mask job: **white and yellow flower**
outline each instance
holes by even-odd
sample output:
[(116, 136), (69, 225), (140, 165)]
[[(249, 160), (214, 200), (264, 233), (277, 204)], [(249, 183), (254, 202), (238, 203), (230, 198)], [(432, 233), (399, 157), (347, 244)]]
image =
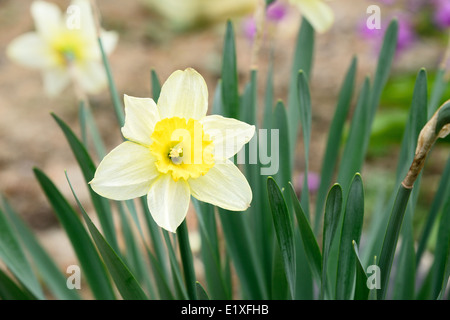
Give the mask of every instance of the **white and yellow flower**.
[(334, 22), (334, 14), (331, 8), (326, 4), (324, 0), (289, 0), (291, 4), (296, 5), (299, 9), (302, 15), (303, 15), (318, 33), (323, 33), (330, 29)]
[[(107, 84), (106, 73), (102, 64), (96, 29), (90, 4), (88, 0), (72, 0), (70, 8), (75, 10), (64, 13), (54, 4), (43, 1), (34, 1), (31, 6), (31, 12), (37, 31), (26, 33), (14, 39), (7, 47), (7, 55), (14, 61), (25, 66), (41, 70), (43, 74), (44, 88), (51, 97), (60, 93), (75, 78), (82, 90), (88, 93), (96, 93), (105, 88)], [(116, 46), (118, 35), (111, 31), (101, 31), (102, 42), (106, 54), (111, 53)]]
[(127, 200), (147, 195), (148, 205), (153, 218), (159, 226), (174, 233), (187, 215), (191, 195), (199, 200), (233, 211), (243, 211), (247, 209), (252, 199), (252, 192), (246, 179), (240, 171), (228, 158), (233, 157), (254, 135), (255, 127), (235, 119), (214, 115), (206, 116), (208, 105), (208, 93), (207, 86), (202, 76), (193, 69), (189, 68), (183, 71), (175, 71), (162, 86), (160, 95), (157, 105), (152, 98), (138, 98), (125, 95), (125, 123), (121, 131), (127, 140), (114, 149), (101, 161), (90, 184), (93, 190), (104, 197), (117, 200)]

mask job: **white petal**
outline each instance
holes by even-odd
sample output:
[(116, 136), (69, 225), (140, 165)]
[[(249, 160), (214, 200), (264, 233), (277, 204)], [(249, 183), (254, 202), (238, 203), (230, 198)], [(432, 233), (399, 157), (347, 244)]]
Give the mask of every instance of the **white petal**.
[(35, 32), (29, 32), (18, 37), (11, 41), (7, 48), (7, 54), (10, 59), (22, 65), (33, 68), (44, 69), (57, 65), (57, 57), (44, 40)]
[(117, 44), (118, 40), (118, 35), (116, 32), (112, 31), (102, 31), (101, 36), (102, 43), (104, 51), (108, 56), (114, 50)]
[(78, 79), (80, 85), (85, 92), (94, 94), (98, 93), (107, 87), (107, 77), (106, 72), (102, 63), (95, 61), (89, 61), (76, 64), (75, 69), (76, 75)]
[(54, 68), (43, 71), (44, 88), (47, 94), (52, 97), (57, 95), (61, 93), (70, 83), (71, 79), (67, 70), (63, 68), (59, 67), (58, 68)]
[(93, 190), (104, 197), (116, 200), (125, 200), (140, 197), (148, 193), (152, 184), (159, 174), (154, 164), (154, 160), (148, 148), (142, 146), (131, 142), (124, 142), (109, 153), (101, 162), (96, 170), (94, 178), (90, 183)]
[(215, 153), (214, 155), (216, 159), (226, 159), (231, 157), (241, 150), (244, 145), (253, 137), (255, 130), (255, 126), (246, 123), (232, 118), (227, 118), (217, 115), (210, 115), (212, 116), (207, 116), (200, 120), (203, 126), (203, 131), (210, 136), (214, 144)]
[(50, 40), (56, 32), (58, 32), (63, 26), (63, 21), (61, 11), (58, 6), (52, 3), (44, 1), (34, 1), (31, 5), (31, 14), (33, 18), (37, 32), (43, 37), (47, 40)]
[(70, 29), (79, 29), (86, 37), (91, 38), (95, 40), (97, 38), (97, 34), (94, 20), (91, 5), (89, 0), (72, 0), (71, 4), (66, 12), (66, 26)]
[(154, 220), (159, 226), (171, 232), (175, 232), (177, 228), (183, 221), (186, 216), (188, 210), (190, 199), (190, 191), (187, 183), (183, 178), (175, 182), (170, 174), (167, 174), (162, 176), (154, 182), (147, 197), (149, 209)]
[(191, 118), (199, 120), (206, 115), (208, 107), (208, 91), (206, 83), (202, 76), (198, 72), (191, 68), (189, 68), (183, 71), (179, 70), (172, 73), (165, 83), (162, 86), (158, 103), (159, 111), (161, 118), (170, 118), (175, 116), (188, 119)]
[(291, 0), (291, 2), (297, 4), (300, 10), (302, 15), (306, 18), (317, 32), (322, 33), (327, 31), (331, 27), (334, 22), (334, 14), (331, 8), (325, 3), (321, 0)]
[(225, 209), (235, 211), (245, 211), (249, 206), (252, 199), (252, 191), (245, 177), (241, 172), (231, 161), (227, 160), (226, 163), (220, 164), (215, 164), (205, 175), (198, 178), (188, 180), (192, 196), (201, 201), (207, 202)]
[(160, 120), (157, 107), (152, 98), (140, 98), (124, 95), (125, 115), (125, 123), (122, 132), (125, 138), (149, 146), (152, 142), (150, 137), (154, 129), (155, 124)]

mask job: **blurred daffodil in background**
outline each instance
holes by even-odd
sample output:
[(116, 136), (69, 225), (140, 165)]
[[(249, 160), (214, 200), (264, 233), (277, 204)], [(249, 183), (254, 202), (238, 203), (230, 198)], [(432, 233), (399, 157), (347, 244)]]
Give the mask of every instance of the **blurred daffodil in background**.
[[(67, 10), (66, 14), (62, 13), (57, 5), (43, 1), (34, 1), (31, 6), (31, 13), (35, 25), (36, 31), (26, 33), (14, 39), (7, 47), (7, 54), (9, 58), (21, 65), (42, 71), (45, 91), (50, 96), (55, 96), (59, 94), (73, 81), (86, 93), (97, 93), (107, 87), (107, 78), (101, 59), (101, 54), (97, 38), (97, 33), (90, 2), (86, 0), (73, 0)], [(114, 50), (119, 36), (114, 31), (101, 31), (100, 35), (106, 55)]]
[(324, 0), (289, 0), (290, 3), (298, 7), (301, 13), (309, 22), (318, 33), (323, 33), (330, 29), (334, 21), (334, 14), (332, 10)]
[(122, 129), (123, 136), (128, 139), (110, 152), (100, 163), (93, 179), (90, 183), (94, 191), (107, 198), (118, 200), (127, 200), (147, 195), (149, 209), (154, 220), (161, 227), (174, 233), (187, 215), (191, 195), (201, 201), (207, 202), (228, 210), (243, 211), (248, 208), (252, 199), (252, 192), (244, 174), (228, 158), (233, 157), (254, 135), (255, 127), (241, 121), (216, 115), (206, 116), (208, 105), (208, 93), (207, 86), (202, 76), (193, 69), (175, 71), (164, 84), (157, 105), (152, 98), (140, 98), (125, 96), (125, 123)]
[[(334, 13), (324, 0), (279, 0), (275, 1), (265, 0), (183, 0), (185, 1), (171, 0), (162, 1), (156, 0), (143, 0), (149, 7), (167, 20), (170, 25), (175, 29), (184, 29), (207, 23), (222, 22), (226, 19), (244, 17), (254, 12), (259, 4), (269, 6), (274, 3), (279, 3), (274, 7), (281, 8), (280, 3), (289, 4), (298, 7), (301, 13), (311, 24), (317, 32), (322, 33), (327, 31), (332, 25), (334, 21)], [(273, 9), (271, 12), (277, 14)]]

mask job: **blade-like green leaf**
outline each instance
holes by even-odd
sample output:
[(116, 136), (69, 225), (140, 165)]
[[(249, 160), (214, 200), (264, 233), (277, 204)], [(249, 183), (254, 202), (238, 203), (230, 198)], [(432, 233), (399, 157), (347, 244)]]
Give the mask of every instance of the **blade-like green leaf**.
[(163, 235), (164, 239), (167, 249), (172, 275), (172, 279), (175, 295), (179, 299), (185, 300), (189, 297), (186, 290), (186, 286), (183, 282), (181, 273), (181, 269), (177, 259), (174, 247), (172, 243), (171, 238), (169, 234), (166, 230), (162, 230)]
[(305, 157), (305, 161), (303, 185), (301, 196), (301, 202), (306, 214), (306, 218), (309, 219), (310, 214), (309, 205), (309, 189), (308, 182), (309, 160), (309, 150), (311, 130), (312, 115), (311, 114), (311, 100), (309, 87), (308, 80), (304, 72), (301, 70), (298, 75), (298, 95), (299, 99), (300, 119), (303, 135), (304, 151)]
[[(282, 101), (280, 99), (276, 105), (272, 117), (272, 121), (271, 130), (267, 134), (267, 139), (270, 143), (267, 149), (272, 149), (273, 144), (278, 144), (278, 153), (274, 154), (271, 154), (272, 160), (271, 166), (278, 169), (276, 173), (272, 174), (274, 179), (281, 188), (287, 188), (289, 183), (292, 179), (292, 171), (290, 165), (290, 154), (289, 145), (287, 142), (289, 138), (287, 124), (287, 116), (286, 109)], [(277, 132), (272, 130), (278, 130), (278, 141), (271, 141), (272, 134)], [(272, 151), (276, 152), (276, 146)], [(270, 132), (270, 141), (269, 138), (269, 134)]]
[(368, 122), (369, 114), (368, 116), (369, 109), (368, 109), (370, 89), (370, 82), (367, 76), (359, 95), (356, 107), (352, 119), (349, 133), (341, 159), (342, 159), (339, 168), (337, 180), (342, 187), (344, 191), (348, 190), (351, 180), (355, 173), (361, 171), (361, 167), (364, 160), (365, 155), (362, 151), (366, 137), (370, 135), (370, 126)]
[[(67, 124), (54, 114), (52, 114), (53, 117), (62, 130), (80, 167), (86, 183), (90, 182), (93, 178), (95, 173), (96, 167), (83, 144), (79, 140)], [(109, 244), (113, 247), (116, 252), (119, 252), (118, 247), (117, 240), (115, 232), (112, 212), (108, 201), (100, 196), (89, 187), (89, 193), (102, 227), (102, 229)]]
[(36, 237), (26, 224), (22, 220), (5, 199), (3, 197), (3, 205), (5, 213), (14, 226), (16, 233), (20, 235), (20, 240), (23, 246), (32, 259), (38, 271), (40, 276), (48, 289), (56, 299), (77, 300), (81, 298), (75, 290), (70, 290), (66, 284), (66, 277), (61, 273), (60, 269), (55, 262), (41, 245)]
[(184, 275), (186, 285), (189, 299), (193, 300), (197, 299), (196, 283), (196, 279), (192, 253), (189, 240), (189, 235), (187, 227), (186, 221), (185, 219), (177, 229), (177, 236), (179, 247), (182, 265), (183, 265)]
[(151, 71), (151, 80), (152, 94), (153, 100), (157, 103), (160, 94), (161, 88), (160, 82), (157, 74), (155, 70), (153, 68)]
[(291, 297), (295, 297), (295, 278), (296, 274), (295, 259), (295, 249), (293, 232), (293, 228), (290, 215), (284, 198), (278, 186), (273, 178), (269, 177), (267, 180), (267, 186), (269, 201), (272, 213), (273, 221), (278, 243), (283, 259), (286, 276), (289, 286)]
[(314, 233), (311, 228), (309, 222), (299, 201), (296, 196), (295, 190), (291, 183), (289, 188), (294, 210), (302, 239), (302, 241), (311, 270), (317, 281), (320, 282), (321, 277), (322, 265), (322, 256), (316, 239)]
[(136, 280), (134, 276), (113, 249), (106, 241), (102, 234), (98, 230), (86, 212), (78, 198), (71, 184), (66, 171), (66, 178), (73, 195), (79, 207), (91, 235), (116, 285), (118, 290), (123, 298), (127, 300), (147, 300), (148, 298)]
[(444, 126), (450, 123), (450, 101), (448, 101), (442, 105), (439, 110), (437, 120), (435, 129), (435, 133), (438, 134)]
[(221, 88), (222, 93), (227, 93), (222, 95), (222, 99), (224, 116), (238, 119), (239, 115), (239, 103), (238, 80), (237, 70), (236, 53), (234, 32), (232, 22), (228, 20), (225, 36), (223, 54)]
[(432, 271), (431, 298), (433, 299), (437, 299), (442, 291), (445, 291), (448, 280), (448, 276), (450, 244), (450, 198), (448, 198), (443, 208), (441, 218), (440, 218), (438, 234), (436, 242), (436, 246), (434, 254), (434, 260), (432, 268), (433, 272)]
[(96, 298), (108, 300), (115, 299), (114, 292), (104, 265), (98, 254), (94, 245), (91, 240), (78, 215), (72, 207), (63, 196), (53, 183), (41, 170), (34, 168), (35, 175), (40, 185), (47, 197), (69, 238), (80, 263), (87, 282)]
[(394, 205), (391, 214), (388, 226), (385, 235), (379, 261), (379, 265), (381, 272), (381, 287), (377, 295), (377, 299), (384, 299), (386, 295), (390, 273), (400, 230), (408, 202), (412, 189), (406, 188), (402, 185), (400, 185)]
[(255, 244), (251, 241), (250, 232), (250, 226), (246, 224), (242, 213), (233, 212), (218, 208), (219, 214), (227, 248), (227, 251), (233, 264), (240, 282), (242, 293), (242, 299), (268, 299), (267, 283), (264, 280), (262, 267), (259, 262), (259, 258), (256, 253)]
[(360, 174), (355, 174), (348, 193), (343, 220), (339, 249), (336, 283), (336, 299), (341, 300), (348, 300), (353, 298), (353, 289), (355, 278), (355, 256), (353, 252), (353, 241), (359, 242), (361, 237), (364, 215), (364, 193), (362, 180)]
[(330, 186), (334, 171), (337, 161), (339, 149), (341, 145), (343, 128), (349, 111), (352, 98), (357, 67), (357, 58), (354, 57), (347, 73), (339, 95), (337, 104), (333, 118), (328, 135), (327, 146), (326, 144), (325, 153), (322, 163), (322, 167), (320, 177), (320, 185), (317, 192), (316, 205), (316, 216), (314, 229), (317, 234), (320, 227), (322, 212), (329, 187)]
[(192, 201), (194, 205), (197, 215), (201, 239), (201, 255), (204, 266), (205, 278), (208, 291), (212, 299), (226, 300), (231, 298), (231, 288), (227, 287), (222, 270), (221, 260), (219, 248), (219, 243), (216, 220), (213, 206), (193, 198)]
[(35, 300), (36, 298), (29, 292), (23, 288), (13, 280), (5, 273), (0, 269), (0, 300)]
[(306, 19), (302, 19), (301, 25), (297, 40), (291, 71), (290, 82), (288, 94), (288, 110), (289, 132), (289, 139), (291, 154), (293, 157), (297, 139), (298, 127), (300, 119), (300, 111), (298, 105), (298, 98), (297, 79), (299, 71), (302, 69), (308, 78), (311, 74), (313, 61), (313, 57), (315, 37), (314, 29)]
[(322, 257), (322, 271), (321, 284), (320, 299), (323, 299), (325, 296), (325, 288), (327, 288), (328, 257), (331, 247), (335, 235), (338, 227), (342, 210), (342, 189), (339, 184), (335, 184), (330, 190), (327, 197), (324, 216), (323, 234)]
[(435, 77), (433, 86), (428, 104), (428, 108), (427, 117), (429, 120), (433, 115), (434, 113), (440, 105), (440, 102), (447, 86), (448, 82), (445, 78), (446, 70), (445, 68), (440, 68), (437, 72)]
[(0, 259), (23, 285), (27, 287), (30, 292), (38, 299), (44, 299), (44, 295), (41, 287), (30, 264), (27, 259), (17, 237), (19, 235), (15, 232), (14, 228), (8, 220), (2, 210), (0, 208)]
[(203, 287), (200, 283), (201, 282), (196, 281), (196, 291), (197, 299), (200, 300), (210, 300), (208, 295)]
[(119, 127), (121, 127), (124, 125), (125, 119), (123, 108), (121, 101), (119, 97), (113, 77), (110, 65), (106, 54), (103, 45), (101, 38), (99, 36), (98, 40), (99, 46), (101, 52), (102, 60), (107, 76), (108, 81), (108, 85), (110, 92), (113, 105), (117, 120)]
[[(396, 52), (398, 31), (398, 20), (392, 20), (387, 29), (384, 36), (383, 43), (378, 59), (377, 67), (374, 78), (373, 85), (370, 93), (369, 114), (367, 122), (369, 131), (381, 98), (381, 95), (388, 79), (392, 63)], [(362, 153), (365, 154), (369, 143), (370, 136), (368, 135), (364, 138), (366, 139)]]
[(353, 249), (356, 259), (356, 278), (355, 291), (354, 300), (367, 300), (369, 295), (369, 290), (367, 286), (367, 276), (359, 256), (359, 252), (357, 243), (353, 240)]
[(433, 226), (438, 216), (439, 211), (441, 208), (445, 200), (450, 198), (450, 157), (449, 157), (446, 164), (445, 168), (442, 174), (441, 179), (432, 203), (426, 219), (425, 225), (421, 235), (417, 249), (416, 256), (416, 266), (419, 266), (422, 256), (425, 251)]

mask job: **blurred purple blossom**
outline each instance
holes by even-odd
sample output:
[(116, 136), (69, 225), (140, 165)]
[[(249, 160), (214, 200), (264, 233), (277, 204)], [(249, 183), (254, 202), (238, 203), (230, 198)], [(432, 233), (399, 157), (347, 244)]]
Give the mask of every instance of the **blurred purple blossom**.
[(266, 16), (268, 20), (276, 22), (280, 21), (286, 16), (287, 10), (287, 6), (281, 2), (279, 1), (275, 1), (267, 7), (266, 12)]
[(441, 28), (444, 29), (450, 27), (450, 0), (435, 0), (434, 3), (435, 8), (434, 15), (434, 20), (437, 25)]
[[(398, 32), (397, 51), (397, 55), (403, 51), (408, 48), (413, 44), (416, 39), (416, 35), (413, 24), (410, 20), (409, 16), (405, 14), (401, 14), (397, 16), (398, 24)], [(391, 19), (390, 19), (383, 22), (382, 23), (381, 29), (369, 29), (366, 24), (366, 20), (361, 21), (358, 27), (358, 32), (363, 38), (368, 40), (372, 42), (377, 52), (381, 47), (382, 43), (384, 34), (388, 24)]]
[[(314, 193), (319, 189), (320, 183), (320, 177), (317, 173), (313, 172), (309, 171), (311, 172), (308, 172), (308, 186), (309, 192)], [(297, 176), (295, 188), (298, 194), (300, 194), (303, 188), (304, 173), (301, 173)]]
[(245, 37), (250, 40), (253, 40), (257, 30), (256, 28), (256, 24), (253, 17), (248, 17), (243, 20), (242, 27)]
[[(281, 21), (286, 15), (288, 11), (287, 5), (279, 1), (275, 1), (266, 8), (266, 17), (268, 21), (277, 22)], [(245, 37), (249, 39), (249, 40), (253, 40), (257, 30), (255, 21), (253, 16), (250, 16), (243, 20), (242, 27)]]

